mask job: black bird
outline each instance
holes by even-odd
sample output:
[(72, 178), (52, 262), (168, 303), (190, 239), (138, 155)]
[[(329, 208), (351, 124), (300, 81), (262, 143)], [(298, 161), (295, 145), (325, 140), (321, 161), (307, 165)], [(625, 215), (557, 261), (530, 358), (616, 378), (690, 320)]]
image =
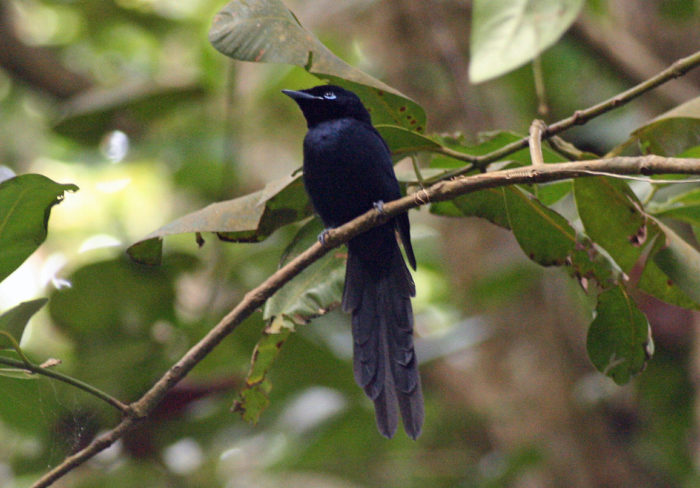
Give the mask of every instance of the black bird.
[[(382, 435), (391, 438), (396, 430), (400, 410), (406, 433), (414, 439), (420, 435), (424, 417), (423, 399), (413, 340), (413, 318), (411, 299), (415, 294), (415, 286), (397, 243), (397, 230), (409, 262), (415, 270), (416, 263), (410, 240), (409, 217), (404, 213), (348, 241), (348, 256), (342, 305), (344, 311), (351, 313), (354, 348), (354, 375), (357, 382), (374, 402), (378, 429)], [(381, 211), (381, 204), (401, 197), (388, 146), (371, 123), (370, 115), (357, 95), (338, 86), (324, 85), (301, 91), (282, 90), (300, 106), (307, 121), (308, 131), (304, 140), (304, 183), (312, 204), (327, 228), (337, 227), (375, 207)]]

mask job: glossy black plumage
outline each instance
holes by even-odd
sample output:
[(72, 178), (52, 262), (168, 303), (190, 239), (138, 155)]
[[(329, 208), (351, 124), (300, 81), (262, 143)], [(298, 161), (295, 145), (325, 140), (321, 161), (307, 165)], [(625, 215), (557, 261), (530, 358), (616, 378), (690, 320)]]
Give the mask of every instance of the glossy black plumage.
[[(407, 434), (414, 439), (420, 434), (424, 416), (422, 393), (413, 342), (413, 318), (411, 299), (415, 294), (415, 287), (398, 245), (396, 234), (397, 230), (410, 264), (415, 270), (416, 264), (410, 240), (410, 228), (407, 213), (397, 217), (348, 241), (348, 257), (342, 306), (344, 310), (351, 313), (354, 348), (354, 374), (357, 382), (374, 402), (378, 428), (385, 437), (392, 437), (396, 430), (400, 411)], [(304, 141), (304, 183), (313, 205), (327, 227), (339, 226), (371, 209), (377, 201), (388, 202), (401, 196), (387, 145), (371, 123), (370, 115), (355, 94), (338, 86), (326, 85), (300, 91), (283, 91), (300, 105), (309, 129)]]

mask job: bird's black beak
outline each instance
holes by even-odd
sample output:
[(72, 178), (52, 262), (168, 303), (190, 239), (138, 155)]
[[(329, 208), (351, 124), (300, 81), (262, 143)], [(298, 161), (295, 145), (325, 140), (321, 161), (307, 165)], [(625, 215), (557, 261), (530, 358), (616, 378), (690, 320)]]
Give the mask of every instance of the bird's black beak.
[(311, 95), (302, 91), (297, 91), (284, 89), (282, 91), (283, 93), (296, 101), (303, 100), (313, 100), (323, 98)]

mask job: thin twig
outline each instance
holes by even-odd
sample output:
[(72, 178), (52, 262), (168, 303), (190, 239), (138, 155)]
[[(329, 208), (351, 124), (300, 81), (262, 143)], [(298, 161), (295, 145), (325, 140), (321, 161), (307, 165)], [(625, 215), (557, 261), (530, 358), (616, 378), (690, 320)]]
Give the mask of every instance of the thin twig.
[(25, 371), (49, 377), (73, 386), (82, 390), (104, 401), (124, 414), (128, 413), (129, 407), (117, 399), (93, 386), (92, 386), (77, 379), (53, 370), (36, 365), (28, 361), (22, 361), (0, 356), (0, 364), (2, 364), (16, 368), (20, 371)]
[[(547, 139), (553, 135), (558, 134), (576, 125), (581, 125), (594, 118), (623, 105), (658, 86), (682, 75), (700, 65), (700, 50), (692, 55), (679, 59), (667, 68), (651, 78), (605, 101), (582, 110), (578, 110), (568, 117), (548, 126), (547, 130), (543, 135), (543, 139)], [(489, 164), (528, 146), (529, 138), (525, 137), (488, 154), (467, 160), (473, 164), (444, 174), (434, 179), (428, 179), (426, 183), (433, 183), (440, 180), (446, 180), (466, 174), (471, 171), (474, 167), (483, 168)]]
[(34, 484), (32, 488), (44, 488), (106, 448), (135, 427), (154, 409), (170, 388), (183, 378), (213, 349), (244, 320), (262, 305), (272, 294), (304, 269), (335, 247), (381, 223), (390, 217), (431, 202), (449, 200), (461, 195), (484, 189), (519, 184), (539, 183), (602, 174), (630, 175), (675, 174), (700, 174), (700, 159), (666, 158), (653, 155), (640, 157), (623, 157), (566, 163), (547, 164), (486, 173), (439, 182), (429, 188), (385, 204), (381, 215), (374, 209), (351, 221), (326, 233), (325, 246), (317, 242), (267, 279), (255, 289), (245, 295), (244, 299), (157, 381), (150, 390), (137, 401), (129, 406), (129, 414), (113, 429), (94, 440), (85, 448), (66, 459)]

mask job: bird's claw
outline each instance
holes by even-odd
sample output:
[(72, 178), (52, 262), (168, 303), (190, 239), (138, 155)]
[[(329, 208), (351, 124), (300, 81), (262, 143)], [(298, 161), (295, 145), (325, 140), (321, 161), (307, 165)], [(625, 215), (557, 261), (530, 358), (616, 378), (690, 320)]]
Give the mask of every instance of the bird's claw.
[(374, 209), (377, 210), (378, 213), (382, 215), (385, 215), (386, 213), (384, 210), (384, 202), (381, 200), (379, 200), (373, 203), (373, 205)]
[(325, 228), (318, 236), (318, 240), (324, 247), (326, 244), (327, 235), (332, 228)]

